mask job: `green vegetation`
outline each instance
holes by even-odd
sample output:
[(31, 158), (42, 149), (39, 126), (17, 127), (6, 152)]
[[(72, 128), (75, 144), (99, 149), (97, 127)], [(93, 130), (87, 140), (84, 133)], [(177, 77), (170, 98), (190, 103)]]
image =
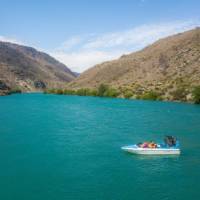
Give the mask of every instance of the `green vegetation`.
[[(122, 90), (122, 88), (117, 89), (105, 84), (101, 84), (97, 89), (83, 88), (77, 90), (61, 89), (49, 89), (44, 92), (45, 93), (59, 94), (59, 95), (63, 94), (64, 95), (71, 95), (86, 96), (90, 96), (107, 97), (113, 97), (111, 98), (122, 96), (128, 99), (134, 96), (136, 94), (130, 89), (125, 88), (127, 89)], [(159, 100), (161, 99), (160, 94), (154, 91), (147, 91), (149, 92), (145, 92), (142, 94), (138, 93), (137, 96), (138, 99), (151, 100)]]
[(113, 88), (109, 88), (109, 86), (105, 92), (104, 92), (103, 96), (108, 97), (117, 97), (119, 94), (118, 90)]
[(124, 91), (123, 96), (124, 94), (124, 98), (128, 98), (128, 99), (132, 97), (133, 97), (133, 92), (129, 90), (125, 90), (127, 91)]
[[(122, 88), (121, 87), (117, 89), (105, 84), (101, 84), (97, 89), (85, 88), (81, 88), (76, 90), (68, 89), (62, 89), (58, 88), (50, 89), (45, 90), (44, 94), (45, 93), (57, 94), (62, 95), (69, 95), (88, 96), (109, 97), (113, 98), (118, 97), (123, 97), (128, 99), (136, 97), (137, 99), (150, 100), (154, 100), (152, 101), (158, 100), (162, 100), (162, 96), (166, 93), (161, 91), (158, 92), (154, 90), (147, 91), (144, 89), (139, 88), (137, 91), (131, 89), (126, 87)], [(191, 90), (184, 88), (186, 87), (180, 87), (170, 93), (172, 100), (179, 101), (187, 101), (187, 96), (190, 92), (189, 91)], [(200, 104), (200, 86), (196, 86), (192, 91), (192, 98), (195, 104)], [(16, 92), (21, 92), (17, 90), (16, 90)]]
[(185, 88), (177, 88), (177, 89), (171, 92), (171, 93), (173, 100), (178, 101), (186, 101), (187, 92)]
[(197, 86), (193, 89), (192, 94), (193, 100), (195, 104), (200, 104), (200, 86)]
[(21, 89), (17, 87), (16, 88), (12, 88), (9, 92), (9, 94), (22, 93)]
[(89, 96), (90, 94), (90, 90), (87, 88), (80, 88), (82, 89), (78, 89), (76, 92), (76, 95), (81, 96)]
[(108, 90), (108, 86), (104, 84), (101, 84), (98, 89), (97, 95), (101, 97), (105, 96), (106, 91)]
[(64, 95), (74, 95), (75, 93), (74, 92), (76, 91), (64, 89), (63, 92)]
[(87, 96), (91, 96), (108, 97), (117, 97), (119, 94), (118, 90), (114, 88), (107, 86), (109, 85), (101, 84), (96, 91), (96, 89), (84, 88), (82, 88), (77, 90), (61, 89), (46, 89), (44, 93), (61, 94), (66, 95), (70, 95)]
[(160, 100), (161, 99), (160, 94), (155, 91), (151, 90), (152, 91), (145, 92), (141, 95), (138, 95), (137, 97), (138, 99), (149, 100), (155, 100), (153, 101), (158, 100)]

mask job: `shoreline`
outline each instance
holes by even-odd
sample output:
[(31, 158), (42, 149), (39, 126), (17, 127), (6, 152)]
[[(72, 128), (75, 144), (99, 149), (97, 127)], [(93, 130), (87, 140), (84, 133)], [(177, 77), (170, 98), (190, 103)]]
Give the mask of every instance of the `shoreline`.
[(7, 92), (0, 92), (0, 97), (3, 96), (8, 96), (14, 94), (23, 94), (36, 93), (44, 93), (44, 91), (24, 91), (26, 92), (22, 91), (13, 91), (15, 92), (9, 91), (5, 91)]
[(48, 93), (44, 91), (28, 91), (24, 92), (18, 92), (10, 93), (2, 95), (0, 93), (0, 97), (3, 97), (16, 94), (38, 94), (36, 93), (45, 95), (49, 94), (50, 95), (56, 95), (69, 96), (88, 97), (95, 97), (104, 98), (115, 99), (130, 100), (130, 101), (133, 100), (149, 101), (160, 102), (164, 102), (175, 103), (182, 104), (180, 103), (194, 105), (200, 105), (198, 104), (197, 104), (191, 101), (183, 101), (173, 100), (159, 99), (155, 100), (147, 99), (129, 98), (121, 97), (116, 97), (100, 96), (85, 95), (71, 94), (60, 94), (52, 93)]
[(49, 94), (50, 95), (68, 96), (86, 97), (102, 98), (104, 99), (108, 98), (106, 99), (118, 99), (127, 100), (134, 101), (132, 100), (144, 101), (151, 102), (149, 101), (154, 102), (164, 102), (168, 103), (166, 102), (173, 103), (177, 103), (181, 104), (179, 103), (194, 105), (200, 105), (198, 104), (193, 103), (195, 102), (189, 101), (181, 101), (165, 100), (154, 100), (142, 99), (132, 98), (116, 97), (105, 97), (107, 96), (102, 97), (98, 96), (84, 95), (85, 96), (81, 95), (77, 95), (67, 94), (63, 94), (47, 93), (42, 93), (45, 95)]
[(102, 84), (95, 88), (90, 88), (68, 89), (64, 89), (58, 88), (48, 89), (43, 92), (46, 94), (69, 95), (83, 96), (104, 97), (116, 98), (129, 99), (147, 100), (154, 101), (158, 101), (177, 102), (181, 102), (193, 104), (200, 104), (200, 86), (195, 86), (191, 88), (187, 88), (187, 93), (182, 91), (183, 90), (176, 90), (176, 92), (169, 93), (166, 91), (161, 91), (149, 89), (137, 92), (137, 91), (115, 88), (111, 86), (103, 84)]

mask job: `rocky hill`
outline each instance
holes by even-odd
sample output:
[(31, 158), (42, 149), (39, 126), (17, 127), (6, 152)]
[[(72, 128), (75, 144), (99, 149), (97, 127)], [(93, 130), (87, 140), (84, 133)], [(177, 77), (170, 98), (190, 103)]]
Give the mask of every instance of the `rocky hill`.
[(145, 93), (154, 91), (164, 99), (171, 100), (176, 100), (177, 96), (183, 95), (183, 98), (190, 99), (190, 91), (193, 86), (200, 85), (200, 28), (196, 28), (196, 29), (161, 39), (140, 51), (128, 55), (124, 55), (120, 58), (116, 60), (99, 64), (86, 71), (68, 85), (69, 89), (90, 88), (98, 88), (103, 83), (112, 86), (119, 91), (121, 97), (129, 93), (130, 98), (140, 95), (145, 95)]
[(59, 62), (47, 54), (42, 52), (40, 52), (33, 48), (5, 42), (0, 42), (0, 95), (8, 93), (11, 91), (21, 90), (22, 91), (35, 91), (42, 90), (46, 88), (62, 87), (68, 82), (72, 80), (76, 77), (75, 73), (74, 73), (63, 64)]

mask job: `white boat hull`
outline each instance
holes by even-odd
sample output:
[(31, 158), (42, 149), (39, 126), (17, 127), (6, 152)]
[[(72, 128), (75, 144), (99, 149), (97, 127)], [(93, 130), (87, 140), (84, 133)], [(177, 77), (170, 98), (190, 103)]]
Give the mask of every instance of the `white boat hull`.
[(180, 149), (176, 148), (142, 148), (134, 146), (124, 146), (126, 147), (122, 147), (122, 151), (123, 150), (127, 152), (135, 154), (152, 155), (176, 155), (180, 154)]

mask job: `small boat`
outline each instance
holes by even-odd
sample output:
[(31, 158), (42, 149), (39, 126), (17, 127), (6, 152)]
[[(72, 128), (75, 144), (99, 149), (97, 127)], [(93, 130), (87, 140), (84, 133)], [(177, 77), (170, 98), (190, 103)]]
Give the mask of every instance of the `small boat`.
[[(180, 154), (180, 152), (179, 143), (177, 139), (172, 136), (166, 136), (164, 140), (164, 143), (156, 144), (151, 142), (147, 143), (142, 143), (126, 146), (122, 147), (121, 149), (127, 152), (135, 154), (152, 155), (176, 155)], [(152, 145), (153, 144), (155, 145)]]

